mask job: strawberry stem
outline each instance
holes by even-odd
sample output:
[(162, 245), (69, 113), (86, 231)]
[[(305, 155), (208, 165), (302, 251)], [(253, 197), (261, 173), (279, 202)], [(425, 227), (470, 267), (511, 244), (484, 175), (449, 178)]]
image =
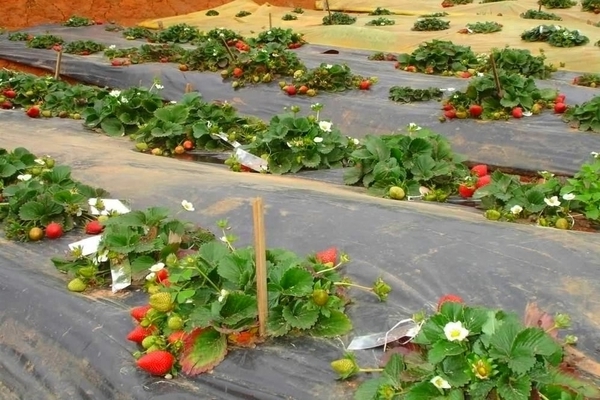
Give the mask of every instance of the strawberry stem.
[(382, 372), (383, 370), (383, 368), (360, 368), (359, 371), (365, 373)]
[[(209, 277), (206, 275), (202, 269), (198, 267), (199, 268), (196, 268), (202, 277), (218, 292), (222, 291), (221, 290), (215, 283), (211, 281)], [(211, 264), (202, 257), (198, 255), (198, 260), (199, 260), (207, 266), (211, 266), (209, 265)]]
[(359, 285), (347, 282), (334, 282), (334, 285), (337, 286), (344, 286), (353, 287), (367, 291), (372, 292), (373, 292), (373, 288)]
[(340, 267), (345, 263), (341, 262), (336, 265), (332, 267), (319, 271), (316, 272), (316, 274), (322, 274), (328, 272), (333, 271)]

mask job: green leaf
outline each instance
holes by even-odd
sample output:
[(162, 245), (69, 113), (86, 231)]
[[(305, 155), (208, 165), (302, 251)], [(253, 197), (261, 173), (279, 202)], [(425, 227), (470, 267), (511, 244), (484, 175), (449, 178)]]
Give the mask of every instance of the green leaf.
[(177, 124), (181, 124), (185, 123), (189, 115), (189, 109), (187, 105), (181, 104), (170, 106), (157, 109), (154, 113), (155, 117), (164, 122), (171, 122)]
[(356, 166), (349, 168), (345, 171), (343, 179), (344, 179), (344, 184), (347, 185), (354, 185), (358, 183), (361, 179), (363, 175), (362, 173), (362, 169), (360, 166), (356, 165)]
[(600, 398), (600, 388), (590, 382), (562, 372), (557, 368), (553, 367), (549, 367), (550, 377), (552, 384), (555, 385), (569, 388), (589, 399), (596, 399)]
[(288, 333), (291, 327), (288, 323), (283, 316), (283, 306), (278, 306), (269, 310), (267, 325), (267, 330), (269, 335), (274, 337), (278, 337), (283, 336)]
[(43, 178), (49, 183), (56, 184), (66, 183), (64, 182), (70, 181), (71, 177), (71, 169), (69, 166), (62, 165), (54, 167), (51, 171), (44, 172)]
[(481, 331), (485, 334), (491, 336), (495, 334), (501, 324), (501, 321), (497, 319), (496, 314), (497, 316), (497, 312), (493, 310), (489, 310), (486, 312), (487, 320), (483, 325), (482, 324)]
[(466, 384), (470, 381), (470, 377), (467, 372), (469, 369), (469, 364), (463, 355), (458, 355), (456, 356), (452, 356), (446, 357), (442, 363), (442, 369), (447, 380), (452, 387), (461, 387)]
[(380, 387), (390, 383), (384, 378), (380, 377), (381, 378), (369, 379), (362, 383), (356, 391), (354, 395), (354, 400), (378, 400), (379, 398), (378, 394)]
[(428, 381), (424, 381), (416, 384), (411, 387), (402, 400), (428, 400), (433, 399), (440, 396), (440, 392), (433, 384)]
[(195, 327), (204, 328), (210, 326), (212, 322), (213, 318), (212, 313), (210, 307), (206, 306), (196, 306), (190, 314), (189, 319), (191, 326)]
[(281, 175), (279, 174), (284, 174), (290, 171), (292, 164), (291, 166), (291, 161), (287, 158), (282, 158), (275, 162), (269, 162), (269, 169), (272, 174)]
[(18, 169), (14, 166), (12, 164), (0, 162), (0, 176), (1, 178), (5, 178), (10, 177), (18, 172)]
[(124, 134), (124, 127), (122, 123), (118, 118), (114, 117), (108, 117), (104, 119), (100, 124), (100, 128), (109, 136), (120, 136)]
[(434, 177), (433, 171), (436, 166), (436, 162), (429, 154), (424, 154), (417, 157), (414, 161), (414, 165), (411, 169), (411, 173), (412, 173), (415, 180), (423, 181), (427, 181)]
[(464, 393), (462, 389), (454, 389), (450, 390), (445, 398), (445, 399), (450, 400), (464, 400)]
[(282, 314), (287, 323), (293, 328), (304, 329), (309, 329), (315, 325), (319, 317), (320, 311), (317, 309), (312, 309), (309, 307), (309, 303), (299, 301), (295, 303), (289, 304), (283, 308)]
[(227, 340), (225, 335), (218, 332), (213, 329), (199, 330), (194, 331), (185, 339), (184, 348), (180, 357), (180, 362), (183, 372), (191, 377), (211, 370), (223, 360), (227, 353)]
[(524, 375), (518, 378), (515, 378), (511, 375), (505, 377), (497, 383), (497, 389), (498, 393), (503, 400), (528, 400), (530, 399), (532, 383), (528, 375)]
[(334, 337), (346, 334), (352, 330), (352, 323), (348, 316), (341, 311), (331, 310), (328, 317), (321, 315), (315, 326), (313, 327), (312, 332), (315, 336), (328, 337)]
[(125, 214), (121, 214), (115, 217), (108, 219), (104, 224), (107, 226), (127, 226), (133, 228), (140, 227), (144, 227), (146, 218), (144, 213), (140, 210), (136, 210)]
[(313, 287), (313, 276), (306, 270), (300, 267), (292, 267), (285, 272), (280, 280), (279, 284), (282, 289), (282, 294), (298, 297), (306, 296), (312, 293)]
[(221, 258), (218, 264), (217, 271), (222, 278), (234, 284), (239, 287), (243, 286), (248, 279), (249, 276), (254, 273), (254, 263), (252, 259), (241, 257), (236, 254), (231, 253)]
[[(469, 330), (470, 335), (475, 334), (481, 333), (484, 325), (489, 322), (489, 310), (485, 309), (468, 307), (464, 311), (464, 315), (462, 320), (465, 328)], [(495, 314), (492, 312), (493, 316)]]
[(302, 159), (302, 163), (305, 167), (315, 169), (313, 168), (318, 168), (321, 162), (321, 157), (319, 153), (315, 151), (309, 154), (308, 154), (303, 158)]
[(198, 253), (203, 259), (209, 263), (217, 265), (221, 260), (230, 254), (229, 249), (226, 244), (219, 241), (212, 241), (202, 244), (200, 247)]
[(440, 314), (446, 317), (450, 321), (463, 321), (464, 315), (464, 305), (460, 303), (450, 302), (445, 302), (441, 307)]
[(443, 328), (448, 321), (446, 317), (438, 314), (434, 315), (425, 322), (417, 335), (412, 341), (416, 344), (428, 344), (436, 342), (441, 338), (445, 336)]
[(364, 144), (366, 149), (374, 155), (376, 160), (380, 161), (384, 161), (390, 158), (390, 149), (380, 137), (371, 135), (365, 136)]
[(491, 391), (496, 385), (495, 381), (487, 380), (479, 381), (474, 383), (469, 386), (469, 393), (473, 400), (487, 400), (488, 396)]
[(257, 316), (257, 301), (256, 297), (239, 292), (235, 292), (228, 295), (220, 310), (220, 322), (226, 325), (232, 326), (245, 319), (253, 318)]
[(396, 353), (391, 356), (384, 368), (383, 375), (388, 378), (392, 385), (399, 388), (402, 384), (400, 377), (401, 373), (405, 370), (406, 367), (400, 355)]
[(142, 273), (140, 272), (146, 271), (156, 263), (156, 261), (153, 257), (146, 255), (143, 256), (137, 257), (131, 262), (131, 269), (133, 274)]
[(177, 293), (176, 300), (178, 303), (183, 304), (188, 300), (195, 296), (196, 292), (196, 290), (192, 289), (185, 289)]
[(446, 357), (458, 355), (463, 353), (466, 351), (466, 347), (457, 342), (452, 342), (445, 340), (439, 340), (438, 342), (434, 343), (428, 353), (428, 362), (432, 364), (437, 364), (443, 361)]
[(501, 325), (494, 335), (490, 338), (490, 357), (497, 358), (507, 361), (510, 357), (513, 343), (520, 329), (519, 325), (513, 322), (509, 322)]
[(58, 204), (54, 203), (55, 206), (50, 209), (44, 204), (40, 202), (36, 201), (31, 201), (22, 205), (19, 210), (19, 218), (24, 221), (38, 221), (47, 216), (60, 214), (64, 209)]

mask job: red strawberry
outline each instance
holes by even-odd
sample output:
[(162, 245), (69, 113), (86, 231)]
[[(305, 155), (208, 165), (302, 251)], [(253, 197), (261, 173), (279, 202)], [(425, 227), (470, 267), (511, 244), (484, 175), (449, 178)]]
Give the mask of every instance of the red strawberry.
[(163, 286), (168, 287), (171, 285), (171, 284), (168, 278), (164, 279), (160, 282)]
[(111, 60), (111, 65), (114, 66), (121, 66), (125, 63), (122, 60), (114, 59)]
[(127, 336), (127, 340), (138, 343), (141, 343), (146, 337), (151, 335), (157, 331), (155, 330), (157, 330), (155, 326), (149, 326), (148, 328), (144, 328), (140, 326), (136, 326)]
[(144, 318), (147, 312), (151, 309), (151, 305), (146, 305), (142, 306), (138, 306), (131, 309), (130, 314), (135, 320), (139, 322), (140, 321)]
[(437, 309), (439, 311), (444, 303), (448, 302), (455, 303), (464, 303), (464, 301), (460, 296), (452, 294), (446, 294), (439, 299)]
[(325, 250), (318, 252), (315, 257), (318, 262), (322, 264), (327, 264), (332, 263), (334, 266), (337, 260), (337, 250), (334, 246)]
[(237, 67), (233, 69), (232, 75), (236, 78), (240, 78), (243, 74), (243, 70), (240, 68)]
[(441, 108), (445, 111), (454, 110), (454, 106), (451, 104), (446, 104)]
[(404, 69), (407, 71), (410, 72), (417, 72), (417, 68), (414, 66), (410, 66), (410, 65)]
[(297, 91), (295, 86), (291, 85), (289, 85), (284, 88), (287, 94), (291, 96), (296, 95)]
[(157, 272), (156, 273), (156, 277), (158, 282), (162, 282), (168, 279), (169, 275), (168, 271), (165, 267)]
[(512, 114), (513, 118), (515, 118), (519, 119), (523, 117), (523, 112), (522, 108), (518, 107), (517, 107), (512, 110)]
[(370, 88), (371, 84), (371, 82), (367, 80), (364, 80), (360, 82), (359, 87), (360, 90), (368, 90)]
[(46, 226), (45, 234), (48, 239), (56, 239), (60, 238), (63, 234), (63, 230), (61, 225), (57, 223), (51, 223)]
[(567, 108), (566, 104), (565, 104), (562, 102), (556, 102), (554, 108), (554, 112), (558, 114), (561, 114), (565, 112)]
[(13, 104), (10, 101), (6, 100), (0, 104), (0, 107), (3, 109), (11, 109), (13, 108)]
[(465, 183), (461, 183), (458, 188), (458, 192), (461, 197), (466, 198), (471, 198), (473, 195), (476, 189), (476, 187), (470, 184)]
[(444, 113), (444, 117), (449, 119), (453, 119), (456, 118), (456, 111), (453, 109), (449, 109), (451, 110), (446, 110)]
[(487, 175), (488, 175), (488, 169), (487, 165), (481, 164), (477, 165), (476, 165), (471, 168), (471, 172), (475, 174), (476, 176), (481, 177)]
[(152, 375), (161, 376), (167, 374), (171, 369), (175, 361), (175, 357), (167, 351), (162, 350), (158, 350), (146, 354), (138, 359), (136, 363), (138, 367)]
[(473, 75), (470, 73), (471, 72), (465, 71), (461, 73), (461, 77), (467, 79), (471, 77)]
[(40, 115), (40, 108), (37, 106), (31, 106), (26, 112), (27, 115), (32, 118), (38, 118)]
[(555, 100), (555, 103), (564, 103), (566, 98), (567, 97), (563, 94), (559, 94), (559, 96), (558, 94)]
[(474, 104), (470, 106), (469, 111), (470, 115), (475, 118), (479, 117), (482, 113), (483, 112), (483, 108), (480, 105)]
[(476, 183), (476, 188), (480, 188), (485, 186), (491, 183), (491, 176), (489, 175), (485, 175), (480, 177), (479, 177)]
[(103, 226), (99, 221), (95, 220), (88, 222), (85, 227), (85, 233), (88, 234), (95, 235), (99, 234), (103, 231), (104, 227)]
[(8, 89), (3, 92), (3, 93), (5, 97), (10, 98), (15, 98), (17, 94), (14, 90), (10, 89)]

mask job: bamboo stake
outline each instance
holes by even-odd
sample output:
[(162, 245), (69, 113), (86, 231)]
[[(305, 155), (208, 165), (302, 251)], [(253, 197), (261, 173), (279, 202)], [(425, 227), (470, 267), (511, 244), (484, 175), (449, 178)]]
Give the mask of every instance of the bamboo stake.
[(62, 60), (62, 54), (63, 56), (62, 49), (58, 52), (54, 73), (54, 79), (59, 79)]
[(264, 224), (264, 206), (262, 198), (256, 198), (253, 203), (254, 236), (257, 290), (258, 313), (259, 323), (259, 335), (262, 339), (266, 334), (266, 328), (268, 313), (267, 280), (266, 261), (265, 227)]
[(500, 100), (503, 96), (502, 88), (500, 82), (498, 72), (493, 54), (490, 54), (490, 60), (492, 68), (493, 75), (497, 91), (497, 95)]
[(185, 87), (185, 93), (191, 93), (193, 89), (191, 84), (189, 83), (187, 83)]
[(273, 14), (269, 13), (269, 30), (273, 29), (272, 28), (272, 15)]
[(164, 30), (164, 25), (162, 21), (158, 21), (158, 23), (157, 23), (160, 30)]
[(328, 12), (329, 18), (330, 23), (332, 23), (332, 17), (329, 4), (329, 0), (325, 0), (325, 4), (327, 12)]
[(235, 56), (229, 47), (227, 43), (224, 38), (221, 38), (221, 40), (232, 62), (236, 60)]

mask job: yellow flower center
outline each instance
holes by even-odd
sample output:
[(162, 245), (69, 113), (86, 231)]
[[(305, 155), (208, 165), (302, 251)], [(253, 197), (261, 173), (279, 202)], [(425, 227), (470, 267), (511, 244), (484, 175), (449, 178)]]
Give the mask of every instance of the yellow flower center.
[(455, 338), (460, 337), (461, 333), (461, 331), (456, 329), (450, 332), (450, 336), (453, 338)]

